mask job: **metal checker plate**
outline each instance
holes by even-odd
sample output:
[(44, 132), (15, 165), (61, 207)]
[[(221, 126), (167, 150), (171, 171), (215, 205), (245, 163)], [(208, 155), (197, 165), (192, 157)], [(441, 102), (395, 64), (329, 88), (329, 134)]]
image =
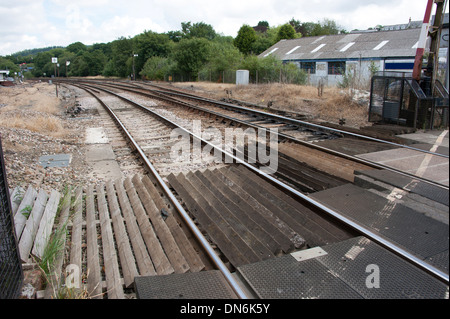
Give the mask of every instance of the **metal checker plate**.
[(443, 204), (449, 206), (449, 192), (446, 190), (436, 186), (422, 182), (418, 180), (414, 180), (408, 177), (404, 176), (385, 170), (367, 170), (357, 172), (357, 174), (362, 174), (367, 176), (381, 181), (392, 185), (399, 188), (405, 188), (409, 191)]
[(351, 184), (345, 185), (313, 194), (312, 197), (337, 210), (354, 221), (371, 229), (378, 230), (379, 234), (395, 242), (416, 255), (421, 258), (425, 258), (439, 253), (449, 249), (449, 230), (448, 225), (442, 223), (400, 204), (393, 203), (382, 197), (360, 188)]
[[(448, 286), (364, 237), (359, 237), (322, 247), (326, 254), (316, 258), (299, 262), (289, 255), (239, 267), (238, 270), (260, 298), (271, 299), (296, 299), (300, 298), (337, 299), (354, 299), (358, 298), (371, 299), (441, 299), (448, 298)], [(371, 275), (375, 275), (373, 265), (379, 268), (379, 288), (367, 286), (366, 281)]]
[[(328, 245), (322, 248), (328, 253), (325, 256), (317, 258), (320, 263), (329, 268), (331, 272), (335, 273), (346, 283), (367, 299), (438, 299), (447, 298), (448, 294), (448, 286), (421, 270), (411, 265), (402, 259), (373, 242), (364, 237), (357, 237), (340, 243)], [(367, 266), (375, 265), (379, 270), (379, 288), (368, 288), (366, 285), (366, 279), (370, 276), (375, 274), (373, 269)]]
[(431, 256), (425, 259), (425, 261), (438, 268), (448, 274), (449, 272), (449, 249), (445, 251), (440, 253), (433, 256)]
[(259, 297), (263, 299), (360, 299), (361, 296), (338, 278), (328, 271), (326, 267), (321, 264), (315, 259), (310, 259), (300, 262), (290, 255), (267, 260), (253, 264), (245, 265), (237, 268), (240, 273)]
[(138, 299), (236, 299), (237, 297), (228, 284), (220, 271), (216, 270), (193, 273), (175, 274), (159, 276), (151, 276), (135, 277), (135, 283), (136, 293)]

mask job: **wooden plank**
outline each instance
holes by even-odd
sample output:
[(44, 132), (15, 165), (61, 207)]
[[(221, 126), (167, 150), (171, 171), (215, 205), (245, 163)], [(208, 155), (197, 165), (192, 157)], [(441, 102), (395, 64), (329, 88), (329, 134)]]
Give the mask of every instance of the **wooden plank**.
[(21, 186), (17, 186), (13, 191), (11, 194), (10, 198), (12, 211), (14, 217), (22, 200), (24, 195), (25, 191)]
[[(205, 266), (200, 257), (191, 244), (186, 235), (184, 231), (182, 230), (174, 216), (171, 214), (166, 218), (165, 222), (168, 226), (182, 253), (188, 263), (190, 267), (191, 272), (198, 272), (204, 270)], [(162, 198), (154, 185), (151, 181), (147, 175), (142, 178), (143, 183), (153, 200), (159, 211), (164, 208), (167, 211), (169, 211)]]
[(53, 190), (51, 193), (39, 225), (34, 244), (32, 251), (32, 254), (39, 259), (41, 259), (44, 253), (45, 247), (46, 247), (52, 233), (53, 226), (54, 222), (56, 216), (61, 195), (58, 191)]
[(160, 240), (162, 246), (176, 273), (184, 273), (189, 271), (189, 266), (179, 248), (168, 227), (162, 218), (160, 211), (158, 210), (149, 194), (138, 175), (135, 175), (132, 180), (136, 190), (151, 221), (157, 235)]
[(86, 232), (87, 254), (87, 286), (89, 297), (96, 299), (102, 299), (101, 272), (99, 258), (98, 236), (97, 231), (95, 212), (94, 190), (92, 185), (89, 185), (86, 193)]
[(29, 186), (17, 211), (14, 217), (14, 220), (16, 235), (19, 240), (26, 223), (28, 216), (32, 209), (35, 200), (37, 196), (37, 191), (31, 186)]
[(120, 210), (114, 187), (112, 182), (110, 179), (106, 184), (106, 188), (109, 207), (111, 217), (114, 230), (114, 234), (119, 254), (120, 262), (126, 288), (130, 288), (134, 283), (134, 279), (138, 274), (135, 259), (133, 255), (123, 219)]
[(189, 212), (193, 214), (203, 229), (206, 230), (208, 235), (211, 239), (220, 249), (228, 259), (235, 267), (250, 263), (246, 257), (234, 244), (234, 236), (238, 236), (234, 232), (230, 232), (228, 227), (223, 223), (220, 223), (220, 219), (213, 221), (214, 217), (206, 202), (186, 179), (183, 174), (179, 174), (176, 178), (172, 173), (167, 178), (171, 185), (182, 199), (184, 203), (188, 208)]
[(239, 166), (233, 169), (235, 175), (246, 176), (249, 183), (259, 183), (263, 186), (259, 188), (260, 193), (270, 200), (277, 205), (292, 218), (304, 227), (306, 227), (316, 235), (326, 239), (325, 241), (319, 245), (327, 244), (331, 242), (343, 240), (353, 237), (352, 233), (337, 225), (333, 218), (325, 214), (321, 215), (307, 207), (303, 205), (297, 200), (289, 196), (269, 183), (261, 183), (261, 179), (243, 166)]
[(97, 200), (102, 238), (103, 258), (107, 287), (107, 291), (108, 299), (124, 299), (124, 295), (119, 268), (119, 265), (113, 237), (111, 224), (105, 197), (104, 185), (97, 185), (96, 189), (97, 193)]
[(48, 198), (48, 194), (44, 190), (40, 190), (35, 202), (33, 208), (27, 221), (21, 237), (19, 243), (19, 250), (22, 262), (28, 262), (30, 255), (31, 250), (33, 246), (34, 240), (38, 230), (39, 225), (47, 203)]
[[(262, 183), (248, 182), (249, 177), (240, 172), (238, 174), (232, 169), (221, 170), (221, 178), (228, 183), (232, 183), (238, 185), (245, 190), (263, 206), (267, 209), (263, 212), (270, 214), (267, 216), (277, 219), (280, 230), (284, 230), (296, 246), (296, 248), (302, 248), (305, 244), (305, 236), (309, 239), (316, 237), (316, 235), (309, 227), (304, 225), (301, 221), (293, 217), (280, 207), (280, 203), (274, 203), (272, 195), (269, 191), (265, 190)], [(300, 208), (300, 202), (296, 206)], [(301, 216), (301, 214), (297, 212)]]
[[(221, 174), (219, 170), (211, 171), (209, 170), (205, 172), (205, 176), (221, 190), (224, 195), (234, 202), (254, 220), (265, 232), (271, 236), (276, 244), (276, 246), (286, 253), (292, 252), (295, 248), (293, 244), (284, 231), (283, 233), (276, 225), (277, 222), (275, 218), (271, 219), (268, 212), (264, 213), (261, 211), (268, 210), (257, 202), (254, 198), (238, 185), (234, 184), (231, 186), (227, 184), (220, 178)], [(273, 253), (277, 254), (275, 245)], [(292, 232), (292, 229), (288, 230)]]
[(75, 191), (75, 195), (73, 208), (72, 223), (71, 245), (70, 254), (70, 263), (77, 266), (79, 270), (79, 278), (76, 279), (80, 284), (82, 275), (81, 271), (82, 267), (82, 226), (83, 220), (82, 216), (83, 206), (83, 198), (82, 200), (83, 192), (83, 187), (78, 187)]
[(156, 275), (156, 272), (146, 247), (137, 223), (136, 218), (133, 212), (131, 205), (124, 189), (122, 181), (117, 180), (114, 184), (118, 198), (125, 221), (128, 234), (138, 266), (139, 274), (143, 276), (149, 276)]
[[(200, 179), (192, 172), (188, 173), (186, 177), (197, 190), (200, 194), (201, 193), (210, 206), (214, 208), (229, 226), (233, 230), (238, 234), (240, 244), (239, 247), (249, 260), (251, 262), (255, 262), (274, 257), (273, 253), (256, 238), (253, 234), (234, 214), (231, 210), (230, 202), (222, 203), (217, 196), (215, 189), (213, 185), (204, 185)], [(213, 186), (213, 189), (208, 188)]]
[(267, 231), (263, 228), (261, 224), (264, 224), (264, 221), (255, 217), (260, 217), (251, 206), (239, 200), (239, 196), (233, 196), (234, 194), (230, 188), (225, 186), (222, 182), (208, 175), (209, 169), (203, 173), (198, 171), (194, 174), (204, 185), (214, 191), (215, 196), (225, 205), (229, 207), (236, 219), (243, 225), (273, 254), (277, 254), (281, 252), (281, 247)]
[(148, 251), (150, 255), (155, 269), (158, 275), (164, 275), (174, 273), (174, 270), (159, 241), (156, 235), (143, 206), (137, 194), (130, 177), (129, 177), (124, 180), (124, 185), (132, 206), (143, 238), (147, 246)]
[(59, 291), (61, 285), (64, 281), (65, 276), (62, 275), (62, 269), (65, 253), (65, 246), (67, 235), (67, 226), (70, 209), (71, 208), (72, 190), (68, 189), (62, 201), (61, 210), (59, 216), (59, 220), (58, 225), (53, 234), (57, 234), (59, 238), (57, 239), (61, 246), (57, 246), (63, 250), (56, 254), (54, 262), (48, 279), (49, 281), (45, 290), (44, 298), (47, 299), (55, 298), (54, 293)]
[(365, 165), (353, 162), (349, 160), (325, 153), (322, 151), (313, 149), (299, 144), (289, 143), (279, 143), (279, 152), (285, 154), (298, 161), (303, 162), (319, 170), (352, 182), (354, 181), (354, 171), (359, 170), (368, 169)]

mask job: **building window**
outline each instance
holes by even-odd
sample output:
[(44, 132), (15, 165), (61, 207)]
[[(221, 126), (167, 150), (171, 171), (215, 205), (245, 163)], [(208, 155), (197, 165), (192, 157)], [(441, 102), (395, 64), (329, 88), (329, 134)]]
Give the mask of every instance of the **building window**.
[(328, 74), (331, 75), (343, 75), (345, 74), (346, 66), (346, 62), (344, 61), (339, 61), (337, 62), (328, 62)]
[(300, 65), (300, 69), (301, 69), (307, 73), (311, 74), (315, 74), (316, 72), (316, 62), (301, 62)]

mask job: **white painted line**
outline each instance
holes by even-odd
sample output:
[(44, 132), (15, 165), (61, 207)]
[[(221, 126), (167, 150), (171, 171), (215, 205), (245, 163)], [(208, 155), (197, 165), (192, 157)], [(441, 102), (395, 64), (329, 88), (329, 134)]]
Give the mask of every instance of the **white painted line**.
[[(416, 176), (422, 177), (425, 173), (431, 160), (433, 155), (431, 154), (427, 154), (416, 172)], [(439, 136), (430, 151), (434, 153), (442, 143), (444, 139), (448, 132), (448, 130), (444, 130)]]

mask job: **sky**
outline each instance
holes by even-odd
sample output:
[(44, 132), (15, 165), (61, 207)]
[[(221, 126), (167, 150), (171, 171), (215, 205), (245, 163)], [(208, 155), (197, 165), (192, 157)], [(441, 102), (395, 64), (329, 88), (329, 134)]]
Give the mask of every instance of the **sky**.
[(348, 0), (173, 0), (129, 0), (125, 1), (111, 0), (0, 0), (0, 56), (8, 55), (26, 49), (41, 48), (51, 46), (65, 46), (79, 41), (87, 45), (110, 42), (122, 36), (132, 37), (147, 30), (159, 33), (181, 30), (181, 22), (202, 22), (212, 25), (216, 32), (228, 36), (235, 37), (241, 26), (245, 24), (256, 26), (259, 21), (267, 21), (271, 27), (286, 23), (293, 18), (302, 22), (318, 22), (324, 19), (331, 19), (348, 32), (355, 29), (363, 30), (380, 25), (385, 25), (407, 23), (410, 18), (414, 21), (423, 21), (427, 0), (367, 0), (362, 1)]

